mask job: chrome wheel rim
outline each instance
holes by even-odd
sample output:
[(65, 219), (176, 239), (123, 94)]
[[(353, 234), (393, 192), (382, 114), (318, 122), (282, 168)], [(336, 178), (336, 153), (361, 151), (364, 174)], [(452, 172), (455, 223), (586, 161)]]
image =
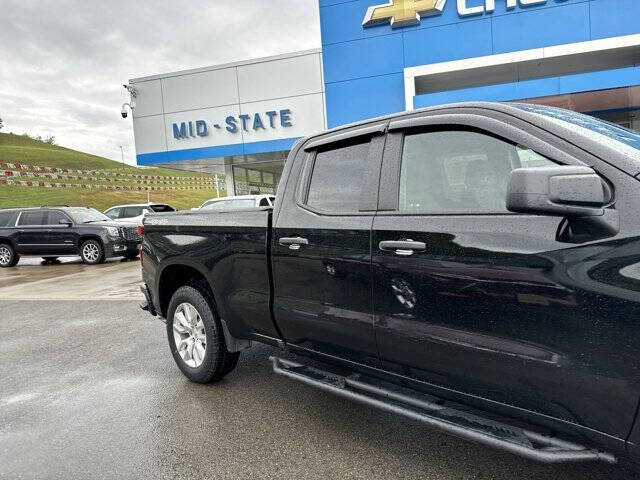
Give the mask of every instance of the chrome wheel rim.
[(88, 243), (90, 244), (85, 245), (83, 249), (83, 256), (86, 260), (90, 262), (94, 262), (98, 260), (99, 256), (99, 250), (98, 246), (92, 243)]
[(5, 246), (0, 246), (0, 265), (4, 266), (9, 265), (12, 255), (11, 256), (11, 251)]
[(206, 354), (207, 338), (202, 318), (195, 307), (189, 303), (182, 303), (176, 308), (173, 319), (173, 332), (176, 349), (184, 363), (190, 367), (195, 368), (199, 367), (203, 362)]

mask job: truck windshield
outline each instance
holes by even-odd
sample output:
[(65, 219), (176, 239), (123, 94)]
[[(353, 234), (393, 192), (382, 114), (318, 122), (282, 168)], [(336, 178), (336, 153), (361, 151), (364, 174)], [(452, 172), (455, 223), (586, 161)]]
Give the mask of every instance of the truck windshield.
[(111, 219), (102, 213), (97, 210), (90, 208), (71, 208), (68, 212), (74, 221), (76, 223), (80, 224), (85, 223), (89, 223), (103, 221), (111, 221)]
[(591, 138), (635, 160), (640, 164), (640, 134), (620, 126), (583, 114), (557, 108), (537, 105), (520, 104), (516, 106), (522, 110), (542, 115), (553, 122), (580, 134)]

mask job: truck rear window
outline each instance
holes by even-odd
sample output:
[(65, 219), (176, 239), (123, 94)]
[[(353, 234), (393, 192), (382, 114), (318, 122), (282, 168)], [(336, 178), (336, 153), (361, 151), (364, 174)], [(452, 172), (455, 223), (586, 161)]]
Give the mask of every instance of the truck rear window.
[(171, 212), (175, 211), (175, 209), (168, 205), (152, 205), (150, 206), (153, 211), (157, 213), (167, 212)]
[(316, 154), (306, 202), (309, 207), (325, 212), (334, 213), (340, 213), (353, 212), (358, 210), (360, 202), (362, 184), (369, 151), (370, 141), (328, 150), (320, 151)]

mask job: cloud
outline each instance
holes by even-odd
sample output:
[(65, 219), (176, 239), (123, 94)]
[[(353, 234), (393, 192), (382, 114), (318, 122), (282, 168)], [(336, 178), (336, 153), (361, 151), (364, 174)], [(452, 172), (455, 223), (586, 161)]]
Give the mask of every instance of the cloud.
[(45, 136), (54, 135), (59, 144), (114, 159), (120, 160), (120, 145), (124, 145), (128, 163), (136, 162), (131, 121), (120, 119), (120, 105), (129, 99), (122, 86), (130, 78), (249, 59), (318, 47), (320, 42), (317, 0), (228, 0), (181, 2), (154, 0), (121, 1), (39, 0), (3, 0), (0, 21), (0, 116), (4, 121), (4, 131)]

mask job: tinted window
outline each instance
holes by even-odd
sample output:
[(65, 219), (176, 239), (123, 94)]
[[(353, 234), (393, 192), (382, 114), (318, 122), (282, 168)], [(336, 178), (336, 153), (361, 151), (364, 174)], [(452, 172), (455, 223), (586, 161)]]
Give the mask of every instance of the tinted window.
[(151, 205), (150, 208), (155, 212), (171, 212), (175, 211), (175, 209), (168, 205)]
[(259, 206), (262, 207), (270, 206), (269, 200), (266, 198), (262, 198), (260, 201), (260, 202)]
[(401, 172), (399, 206), (400, 211), (414, 211), (430, 213), (463, 212), (489, 212), (496, 213), (507, 212), (506, 205), (507, 187), (511, 171), (516, 168), (555, 165), (550, 160), (528, 149), (517, 146), (489, 135), (472, 131), (440, 131), (405, 135)]
[(49, 211), (48, 214), (47, 224), (50, 225), (60, 225), (60, 221), (62, 221), (69, 222), (70, 220), (66, 215), (59, 211)]
[(44, 225), (45, 221), (44, 217), (46, 212), (39, 210), (35, 211), (24, 211), (21, 216), (19, 221), (19, 225), (27, 226), (32, 225)]
[(128, 218), (135, 217), (139, 216), (143, 214), (143, 207), (126, 207), (122, 209), (122, 213), (119, 218)]
[(0, 227), (14, 226), (15, 222), (15, 218), (16, 212), (0, 212)]
[(106, 214), (105, 215), (112, 219), (116, 219), (119, 217), (121, 209), (119, 208), (113, 208), (104, 213)]
[(361, 191), (369, 149), (369, 142), (318, 152), (315, 159), (306, 203), (312, 208), (327, 212), (342, 213), (358, 211), (360, 201)]

